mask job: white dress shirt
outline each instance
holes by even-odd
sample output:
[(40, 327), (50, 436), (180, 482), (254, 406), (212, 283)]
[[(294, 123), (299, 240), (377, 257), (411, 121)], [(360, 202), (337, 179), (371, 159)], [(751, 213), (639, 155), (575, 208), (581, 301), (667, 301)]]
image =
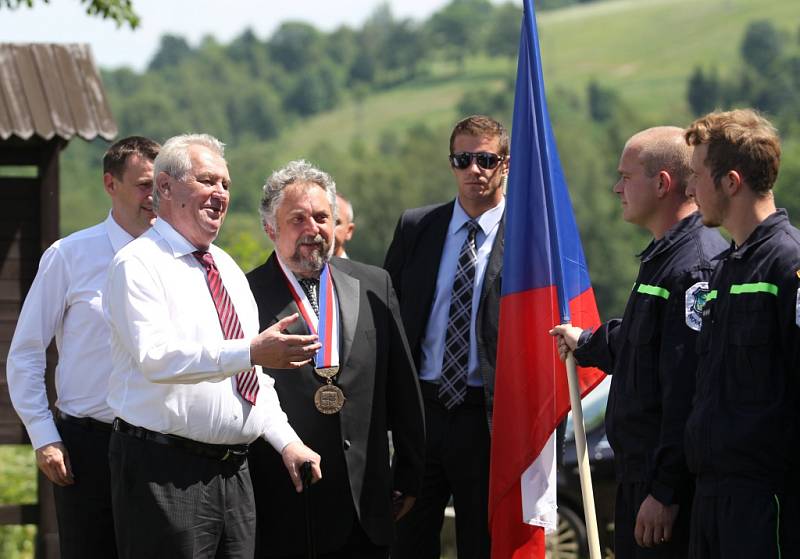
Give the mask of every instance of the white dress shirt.
[(118, 253), (109, 269), (104, 306), (106, 317), (110, 324), (113, 367), (110, 381), (108, 403), (116, 415), (133, 425), (206, 443), (225, 444), (249, 443), (262, 435), (279, 453), (286, 444), (299, 439), (289, 424), (273, 387), (274, 381), (257, 367), (260, 387), (256, 405), (252, 406), (240, 397), (235, 382), (235, 373), (251, 368), (249, 342), (260, 331), (257, 307), (244, 274), (226, 253), (213, 245), (209, 248), (242, 326), (245, 338), (225, 340), (203, 267), (192, 254), (196, 249), (166, 221), (158, 218), (153, 227)]
[[(444, 353), (445, 338), (448, 324), (452, 290), (461, 249), (467, 237), (467, 229), (465, 225), (470, 219), (456, 198), (440, 261), (433, 303), (425, 334), (421, 343), (421, 361), (419, 375), (421, 380), (438, 382), (441, 375)], [(482, 386), (483, 382), (478, 366), (476, 331), (476, 320), (485, 272), (505, 207), (505, 197), (498, 205), (480, 215), (476, 220), (479, 226), (476, 235), (477, 256), (472, 299), (472, 309), (470, 322), (469, 349), (467, 384), (475, 387)]]
[(79, 417), (89, 417), (110, 423), (114, 415), (106, 403), (108, 380), (111, 370), (110, 334), (102, 312), (102, 294), (108, 266), (115, 253), (134, 238), (120, 227), (109, 214), (105, 221), (90, 228), (82, 230), (57, 241), (46, 250), (41, 258), (38, 271), (22, 308), (7, 359), (7, 379), (12, 402), (26, 428), (33, 447), (38, 448), (61, 440), (48, 405), (45, 382), (46, 349), (55, 336), (59, 357), (55, 372), (56, 406), (65, 413)]

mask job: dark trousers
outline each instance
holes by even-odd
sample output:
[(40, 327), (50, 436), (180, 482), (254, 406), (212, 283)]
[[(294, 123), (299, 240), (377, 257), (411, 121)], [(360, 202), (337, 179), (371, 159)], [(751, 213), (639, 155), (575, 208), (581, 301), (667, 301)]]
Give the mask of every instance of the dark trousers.
[(251, 482), (246, 460), (240, 456), (223, 461), (199, 456), (182, 449), (136, 438), (115, 431), (111, 437), (109, 453), (111, 470), (112, 499), (118, 546), (121, 557), (133, 559), (152, 558), (176, 559), (209, 558), (231, 558), (252, 559), (254, 553), (255, 529), (255, 510)]
[[(324, 553), (319, 553), (315, 556), (319, 559), (385, 559), (389, 557), (389, 548), (385, 546), (377, 546), (371, 541), (360, 525), (357, 519), (354, 518), (350, 535), (345, 545), (340, 549), (332, 552)], [(264, 559), (307, 559), (308, 553), (294, 555), (284, 556), (264, 555)], [(255, 557), (262, 557), (259, 553)]]
[(488, 523), (489, 435), (482, 388), (470, 388), (466, 402), (449, 411), (437, 400), (436, 385), (421, 382), (425, 404), (426, 436), (426, 458), (423, 488), (410, 512), (397, 523), (397, 539), (391, 553), (392, 559), (440, 559), (440, 535), (446, 507), (452, 494), (456, 517), (456, 542), (458, 559), (475, 559), (488, 558), (490, 554)]
[(63, 442), (67, 450), (75, 479), (74, 485), (62, 487), (54, 484), (54, 494), (59, 531), (60, 551), (62, 559), (113, 559), (117, 557), (111, 502), (110, 475), (108, 457), (110, 426), (105, 428), (86, 422), (79, 424), (57, 419), (57, 426)]
[(690, 506), (688, 503), (681, 506), (673, 527), (672, 536), (669, 542), (660, 543), (650, 548), (640, 547), (636, 542), (634, 537), (636, 521), (640, 506), (648, 495), (647, 485), (643, 483), (623, 483), (618, 484), (616, 497), (615, 512), (614, 547), (615, 559), (685, 559), (688, 554)]
[(693, 503), (689, 557), (693, 559), (762, 559), (800, 557), (800, 534), (797, 515), (797, 499), (763, 491), (743, 489), (735, 495), (713, 496), (696, 494)]

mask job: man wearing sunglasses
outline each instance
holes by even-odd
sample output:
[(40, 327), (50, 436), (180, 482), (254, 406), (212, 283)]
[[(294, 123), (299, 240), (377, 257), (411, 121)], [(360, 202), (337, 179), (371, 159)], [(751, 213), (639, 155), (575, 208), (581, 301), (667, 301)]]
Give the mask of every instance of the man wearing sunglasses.
[(440, 532), (446, 507), (452, 496), (456, 514), (456, 534), (458, 558), (489, 558), (490, 546), (487, 515), (488, 501), (489, 441), (493, 396), (502, 263), (505, 198), (504, 185), (509, 166), (509, 138), (504, 126), (488, 116), (471, 116), (457, 123), (451, 135), (449, 162), (458, 187), (456, 199), (443, 204), (408, 210), (400, 218), (385, 263), (395, 287), (407, 336), (419, 373), (425, 405), (426, 433), (426, 469), (423, 489), (413, 509), (398, 522), (398, 536), (392, 558), (438, 558), (440, 554)]

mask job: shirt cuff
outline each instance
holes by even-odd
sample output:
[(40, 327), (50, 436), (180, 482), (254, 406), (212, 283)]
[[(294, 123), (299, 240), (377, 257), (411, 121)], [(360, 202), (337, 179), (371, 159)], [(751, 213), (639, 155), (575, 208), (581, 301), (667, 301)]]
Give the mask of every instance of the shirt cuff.
[(650, 494), (651, 495), (664, 506), (670, 506), (676, 503), (676, 491), (672, 488), (656, 480), (654, 480), (651, 485)]
[(588, 342), (594, 332), (591, 328), (587, 328), (582, 331), (579, 337), (576, 345), (576, 349), (579, 348)]
[(34, 450), (38, 449), (46, 445), (59, 442), (62, 440), (52, 417), (38, 422), (26, 427), (32, 446)]
[(250, 355), (250, 340), (242, 338), (236, 339), (223, 340), (219, 357), (219, 362), (221, 370), (227, 373), (234, 374), (239, 372), (248, 370), (252, 367)]
[(264, 435), (265, 440), (280, 454), (287, 445), (295, 441), (302, 442), (288, 422), (284, 422), (282, 425), (274, 427), (268, 430)]

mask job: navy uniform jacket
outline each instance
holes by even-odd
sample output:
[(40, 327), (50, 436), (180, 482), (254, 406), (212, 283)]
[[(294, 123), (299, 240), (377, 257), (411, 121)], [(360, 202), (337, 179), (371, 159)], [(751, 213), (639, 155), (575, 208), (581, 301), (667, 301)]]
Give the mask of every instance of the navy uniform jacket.
[(665, 505), (686, 501), (691, 493), (691, 479), (687, 469), (682, 443), (685, 423), (691, 407), (697, 361), (695, 345), (702, 318), (701, 312), (714, 264), (713, 257), (725, 250), (727, 244), (717, 231), (703, 226), (699, 213), (693, 213), (672, 227), (662, 239), (652, 242), (642, 254), (639, 273), (621, 321), (616, 319), (602, 325), (594, 333), (584, 332), (574, 356), (582, 366), (596, 366), (613, 375), (606, 414), (607, 437), (615, 455), (618, 482), (635, 482), (648, 484), (650, 494)]
[(796, 454), (798, 378), (800, 373), (800, 312), (798, 293), (800, 266), (800, 232), (790, 224), (785, 210), (779, 210), (761, 223), (739, 248), (732, 246), (724, 253), (710, 283), (709, 301), (704, 310), (703, 327), (698, 341), (699, 363), (695, 401), (687, 424), (685, 441), (689, 468), (697, 475), (697, 493), (708, 495), (729, 495), (746, 486), (778, 493), (790, 487), (791, 477), (796, 475)]

